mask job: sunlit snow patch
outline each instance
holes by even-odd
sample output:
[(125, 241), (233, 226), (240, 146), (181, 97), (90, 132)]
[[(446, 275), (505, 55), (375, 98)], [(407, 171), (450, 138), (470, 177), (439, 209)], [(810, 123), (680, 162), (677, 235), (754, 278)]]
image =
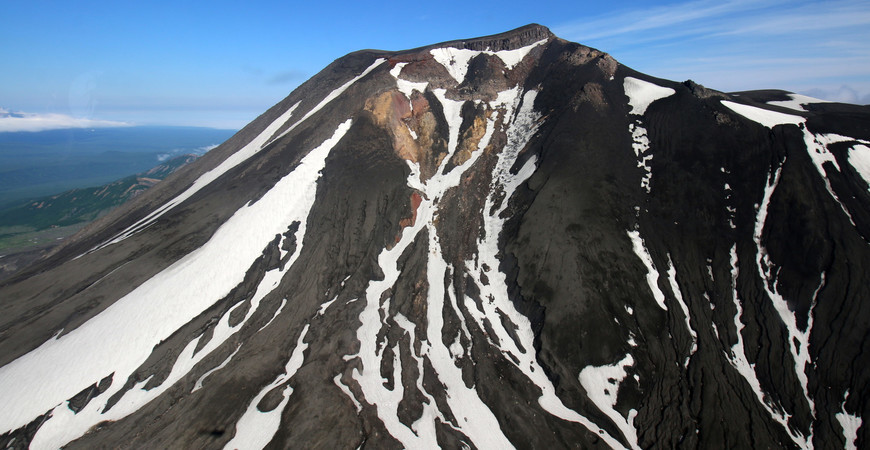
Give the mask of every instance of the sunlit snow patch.
[(730, 101), (722, 100), (722, 104), (738, 114), (746, 118), (769, 128), (779, 125), (786, 124), (799, 124), (804, 122), (805, 118), (796, 115), (786, 114)]
[(645, 278), (656, 301), (662, 310), (666, 310), (665, 297), (658, 285), (659, 273), (655, 267), (654, 263), (651, 256), (645, 246), (639, 232), (640, 231), (626, 231), (632, 243), (632, 249), (644, 265), (647, 271)]
[(815, 103), (832, 103), (829, 101), (823, 100), (799, 94), (790, 93), (788, 95), (792, 100), (778, 101), (770, 101), (766, 103), (770, 105), (783, 107), (803, 112), (807, 111), (803, 106), (803, 105)]
[(642, 80), (632, 77), (625, 77), (624, 82), (624, 89), (625, 93), (629, 98), (629, 104), (632, 108), (630, 113), (636, 115), (643, 115), (650, 104), (655, 101), (669, 96), (675, 93), (674, 89), (660, 86), (653, 83)]
[(459, 83), (463, 82), (467, 73), (470, 60), (481, 54), (494, 55), (501, 59), (509, 71), (516, 65), (536, 46), (546, 43), (547, 39), (543, 39), (527, 46), (517, 49), (494, 52), (489, 50), (481, 51), (466, 49), (460, 49), (449, 47), (433, 49), (430, 52), (435, 60), (441, 64), (455, 80)]
[[(673, 89), (659, 86), (649, 82), (626, 76), (624, 80), (624, 90), (631, 107), (631, 115), (642, 116), (650, 104), (655, 101), (669, 96), (675, 93)], [(641, 181), (641, 187), (649, 194), (652, 176), (650, 163), (653, 157), (649, 147), (650, 142), (645, 128), (640, 117), (636, 117), (629, 127), (632, 139), (632, 147), (638, 159), (637, 166), (645, 171)]]
[(596, 406), (615, 423), (632, 448), (639, 448), (637, 442), (637, 432), (633, 424), (637, 411), (631, 409), (627, 417), (623, 417), (615, 408), (620, 383), (624, 380), (627, 375), (626, 368), (633, 366), (635, 359), (628, 353), (622, 360), (614, 364), (596, 367), (591, 365), (586, 367), (578, 374), (578, 379), (590, 398)]
[(849, 396), (849, 392), (846, 390), (840, 412), (835, 414), (836, 418), (843, 430), (843, 436), (845, 440), (845, 444), (844, 448), (847, 450), (856, 450), (857, 433), (862, 424), (862, 419), (856, 414), (851, 414), (846, 412), (845, 407), (846, 402)]
[(848, 159), (849, 163), (860, 175), (870, 187), (870, 147), (863, 145), (855, 145), (848, 151)]

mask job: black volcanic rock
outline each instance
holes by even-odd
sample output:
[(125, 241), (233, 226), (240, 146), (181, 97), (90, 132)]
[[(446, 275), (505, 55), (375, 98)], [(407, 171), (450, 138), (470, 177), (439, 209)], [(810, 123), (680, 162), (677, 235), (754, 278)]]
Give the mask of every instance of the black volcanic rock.
[(557, 38), (544, 27), (531, 25), (511, 32), (399, 52), (360, 50), (334, 62), (222, 145), (73, 238), (51, 258), (0, 285), (0, 383), (2, 444), (15, 447), (230, 448), (293, 447), (320, 448), (576, 448), (837, 448), (870, 442), (861, 420), (867, 410), (870, 274), (870, 110), (866, 107), (818, 102), (777, 90), (725, 94), (694, 84), (655, 79), (619, 64), (605, 53)]

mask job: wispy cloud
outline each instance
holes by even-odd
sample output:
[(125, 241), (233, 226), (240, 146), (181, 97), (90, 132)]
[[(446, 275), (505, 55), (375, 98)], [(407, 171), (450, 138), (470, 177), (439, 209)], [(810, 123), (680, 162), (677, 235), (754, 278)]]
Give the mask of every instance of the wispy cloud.
[[(667, 5), (628, 10), (552, 27), (555, 33), (565, 38), (599, 48), (612, 54), (622, 63), (655, 76), (680, 80), (691, 78), (720, 90), (739, 90), (778, 88), (796, 91), (837, 92), (835, 100), (852, 99), (859, 102), (870, 97), (870, 48), (867, 44), (867, 31), (870, 27), (870, 3), (865, 0), (840, 0), (821, 2), (809, 0), (722, 0), (690, 0)], [(845, 97), (843, 92), (855, 92)]]
[(0, 108), (0, 132), (32, 132), (56, 129), (83, 128), (97, 128), (130, 126), (131, 124), (123, 122), (78, 118), (61, 114), (44, 114), (13, 112)]

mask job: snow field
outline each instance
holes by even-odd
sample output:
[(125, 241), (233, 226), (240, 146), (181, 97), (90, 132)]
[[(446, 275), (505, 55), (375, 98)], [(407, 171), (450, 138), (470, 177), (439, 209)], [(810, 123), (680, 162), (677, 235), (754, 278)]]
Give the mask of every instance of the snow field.
[(791, 100), (779, 101), (771, 101), (767, 102), (768, 105), (785, 107), (797, 111), (804, 112), (808, 111), (803, 106), (803, 105), (815, 103), (831, 103), (831, 102), (799, 94), (792, 93), (787, 95), (791, 98)]
[(852, 147), (849, 151), (848, 156), (848, 160), (850, 164), (860, 175), (868, 185), (868, 190), (870, 190), (870, 147), (858, 144)]

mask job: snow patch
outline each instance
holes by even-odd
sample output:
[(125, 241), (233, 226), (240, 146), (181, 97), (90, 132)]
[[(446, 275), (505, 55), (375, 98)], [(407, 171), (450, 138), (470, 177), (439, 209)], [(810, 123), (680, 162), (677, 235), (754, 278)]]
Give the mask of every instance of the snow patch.
[[(794, 363), (793, 369), (811, 413), (815, 416), (815, 404), (809, 394), (806, 370), (810, 363), (809, 342), (813, 322), (812, 309), (808, 321), (807, 329), (802, 331), (798, 328), (795, 313), (790, 310), (787, 300), (780, 295), (776, 288), (778, 271), (770, 260), (769, 255), (762, 242), (762, 237), (767, 215), (767, 210), (773, 193), (778, 185), (781, 173), (782, 165), (769, 175), (757, 214), (753, 237), (756, 247), (756, 264), (759, 275), (762, 281), (762, 288), (767, 295), (782, 322), (785, 326), (788, 334), (787, 344)], [(795, 434), (787, 430), (797, 444), (804, 449), (809, 441), (799, 433)], [(822, 274), (819, 290), (824, 282), (824, 274)], [(812, 434), (812, 424), (809, 432)]]
[(629, 104), (631, 108), (630, 114), (638, 115), (642, 116), (651, 103), (655, 101), (675, 94), (675, 89), (663, 87), (650, 82), (631, 77), (625, 77), (623, 85), (624, 85), (625, 96), (629, 97)]
[(804, 122), (805, 118), (798, 116), (772, 111), (756, 107), (730, 101), (722, 100), (721, 103), (736, 113), (746, 118), (769, 128), (779, 125), (788, 124), (793, 124), (797, 125)]
[[(389, 433), (408, 448), (436, 447), (435, 421), (448, 422), (437, 408), (437, 403), (423, 384), (424, 358), (428, 359), (445, 389), (447, 403), (457, 420), (457, 428), (479, 448), (512, 448), (511, 444), (503, 434), (493, 413), (479, 397), (475, 388), (466, 386), (461, 372), (454, 359), (459, 357), (443, 344), (442, 334), (445, 291), (444, 280), (449, 267), (444, 260), (435, 226), (437, 203), (444, 193), (458, 185), (464, 172), (474, 164), (491, 137), (495, 119), (488, 120), (485, 135), (470, 159), (445, 174), (446, 165), (457, 148), (462, 102), (448, 99), (445, 90), (439, 89), (433, 92), (441, 104), (449, 130), (448, 154), (430, 179), (422, 180), (418, 164), (409, 163), (410, 173), (406, 184), (422, 193), (422, 200), (417, 210), (417, 222), (403, 229), (395, 246), (380, 253), (377, 260), (384, 275), (384, 279), (370, 281), (364, 296), (366, 304), (359, 317), (361, 324), (356, 333), (360, 343), (359, 353), (345, 358), (359, 358), (362, 369), (354, 369), (352, 374), (367, 401), (375, 406), (378, 416)], [(402, 382), (394, 383), (393, 389), (387, 389), (380, 374), (384, 351), (377, 341), (377, 335), (388, 322), (388, 298), (382, 305), (380, 300), (385, 292), (395, 284), (401, 272), (397, 260), (422, 231), (427, 231), (429, 241), (428, 246), (427, 275), (428, 283), (426, 340), (420, 340), (419, 354), (411, 347), (411, 356), (417, 364), (420, 377), (417, 381), (417, 388), (429, 401), (424, 403), (421, 416), (410, 428), (400, 421), (397, 407), (404, 395)], [(392, 319), (415, 341), (415, 325), (398, 313)], [(398, 344), (394, 350), (393, 380), (401, 380), (402, 372)]]
[(632, 139), (632, 147), (635, 153), (638, 158), (637, 167), (645, 170), (641, 180), (641, 187), (648, 193), (650, 193), (651, 175), (651, 167), (650, 163), (653, 158), (652, 154), (649, 150), (649, 140), (647, 134), (647, 130), (642, 126), (642, 122), (638, 119), (633, 123), (628, 124)]
[[(730, 354), (725, 353), (730, 363), (749, 385), (758, 402), (768, 413), (773, 420), (780, 424), (796, 445), (803, 449), (811, 447), (811, 442), (798, 432), (792, 430), (788, 423), (789, 415), (785, 413), (781, 405), (775, 403), (769, 399), (762, 389), (755, 368), (755, 364), (749, 363), (745, 351), (742, 332), (745, 326), (742, 322), (742, 315), (743, 311), (742, 304), (738, 296), (737, 285), (739, 274), (737, 251), (735, 243), (730, 251), (732, 300), (736, 310), (733, 320), (737, 341), (731, 348)], [(719, 334), (714, 323), (714, 331)]]
[(620, 361), (612, 365), (598, 366), (587, 366), (579, 373), (578, 378), (587, 395), (598, 408), (602, 412), (617, 426), (633, 449), (639, 448), (637, 441), (637, 431), (632, 423), (637, 412), (632, 409), (627, 417), (623, 417), (615, 408), (620, 383), (624, 380), (627, 375), (626, 368), (633, 366), (634, 362), (632, 355), (628, 354)]
[(360, 413), (362, 410), (362, 406), (350, 389), (349, 387), (341, 382), (341, 374), (337, 374), (333, 379), (334, 382), (344, 394), (350, 398), (356, 409), (357, 413)]
[(832, 102), (811, 97), (799, 94), (790, 93), (788, 95), (792, 100), (778, 101), (770, 101), (766, 103), (770, 105), (783, 107), (803, 112), (807, 111), (803, 106), (803, 105), (815, 103), (832, 103)]
[(836, 418), (843, 430), (843, 436), (845, 440), (845, 444), (844, 448), (847, 450), (856, 450), (857, 433), (862, 424), (862, 418), (854, 414), (850, 414), (846, 412), (845, 407), (846, 402), (849, 396), (849, 392), (848, 389), (844, 395), (844, 399), (841, 405), (841, 411), (835, 414)]
[(497, 52), (487, 51), (478, 51), (466, 49), (460, 49), (449, 47), (441, 48), (430, 50), (430, 53), (437, 62), (441, 64), (456, 81), (461, 84), (464, 80), (467, 73), (470, 60), (481, 54), (485, 54), (495, 56), (502, 60), (508, 70), (519, 64), (532, 49), (537, 46), (546, 43), (548, 39), (543, 39), (527, 46), (512, 50), (505, 50)]
[(858, 144), (849, 149), (848, 158), (849, 163), (859, 174), (870, 187), (870, 147)]

